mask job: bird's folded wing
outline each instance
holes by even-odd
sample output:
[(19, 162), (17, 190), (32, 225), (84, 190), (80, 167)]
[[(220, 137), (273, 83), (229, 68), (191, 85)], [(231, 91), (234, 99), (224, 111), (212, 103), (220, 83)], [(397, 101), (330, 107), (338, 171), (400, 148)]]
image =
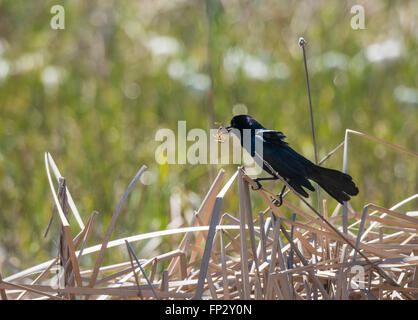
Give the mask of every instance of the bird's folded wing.
[(259, 129), (261, 130), (257, 130), (256, 135), (257, 135), (264, 138), (263, 139), (269, 142), (284, 142), (284, 141), (287, 137), (285, 136), (283, 132), (272, 130)]

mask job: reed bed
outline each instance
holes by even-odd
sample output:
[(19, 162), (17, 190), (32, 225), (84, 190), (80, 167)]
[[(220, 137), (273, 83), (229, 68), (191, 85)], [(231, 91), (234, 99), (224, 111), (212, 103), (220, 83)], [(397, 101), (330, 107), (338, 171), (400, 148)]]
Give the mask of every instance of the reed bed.
[[(51, 155), (45, 153), (45, 167), (54, 202), (52, 217), (58, 213), (61, 224), (58, 256), (52, 259), (2, 279), (0, 273), (0, 296), (2, 300), (43, 299), (65, 300), (70, 299), (166, 299), (183, 300), (187, 299), (242, 300), (254, 299), (275, 300), (322, 300), (361, 299), (372, 300), (391, 299), (408, 300), (418, 298), (418, 217), (417, 212), (403, 212), (402, 206), (417, 198), (418, 194), (412, 195), (390, 208), (368, 203), (359, 212), (348, 203), (334, 207), (331, 216), (326, 200), (321, 201), (322, 214), (306, 201), (302, 208), (284, 199), (281, 207), (277, 207), (273, 201), (277, 196), (266, 188), (250, 191), (257, 184), (240, 168), (223, 184), (225, 170), (220, 170), (188, 227), (163, 230), (109, 241), (124, 203), (146, 168), (142, 167), (132, 180), (114, 212), (101, 243), (88, 247), (88, 241), (98, 215), (94, 211), (86, 221), (81, 217), (64, 178)], [(175, 250), (145, 259), (136, 255), (130, 243), (172, 235), (182, 235), (182, 239)], [(344, 169), (348, 162), (348, 135), (352, 134), (369, 139), (418, 158), (417, 153), (364, 134), (347, 129), (344, 141), (319, 162), (324, 162), (344, 146)], [(119, 246), (128, 253), (129, 260), (111, 265), (102, 265), (106, 250)], [(238, 190), (239, 196), (235, 214), (223, 213), (222, 206), (226, 194)], [(267, 207), (257, 213), (251, 202), (250, 192), (264, 200)], [(92, 266), (79, 265), (80, 256), (94, 254), (96, 258)], [(293, 212), (291, 219), (282, 213), (284, 206)], [(74, 215), (76, 224), (70, 225), (69, 214)], [(164, 271), (157, 272), (159, 264), (164, 265)], [(50, 271), (60, 265), (58, 274)]]

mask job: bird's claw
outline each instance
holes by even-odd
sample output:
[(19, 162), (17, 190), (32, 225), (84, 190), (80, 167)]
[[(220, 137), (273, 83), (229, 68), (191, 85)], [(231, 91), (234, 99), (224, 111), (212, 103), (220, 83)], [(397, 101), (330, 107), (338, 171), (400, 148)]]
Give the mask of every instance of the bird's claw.
[(281, 195), (278, 195), (279, 199), (280, 200), (273, 198), (272, 197), (272, 202), (276, 207), (280, 207), (283, 203), (283, 200)]
[(261, 189), (262, 187), (262, 186), (258, 181), (254, 180), (253, 181), (257, 184), (257, 188), (255, 188), (252, 186), (251, 185), (252, 190), (256, 191), (257, 190)]

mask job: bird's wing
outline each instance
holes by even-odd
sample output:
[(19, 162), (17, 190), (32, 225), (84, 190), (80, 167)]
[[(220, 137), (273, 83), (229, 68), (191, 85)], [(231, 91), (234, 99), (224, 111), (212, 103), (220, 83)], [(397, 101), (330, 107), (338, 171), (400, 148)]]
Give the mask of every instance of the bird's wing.
[(287, 138), (284, 134), (283, 132), (273, 130), (259, 129), (261, 130), (257, 130), (256, 135), (260, 136), (261, 137), (266, 141), (264, 142), (276, 143), (278, 142), (287, 144), (287, 143), (283, 141)]
[[(307, 179), (307, 172), (306, 167), (313, 164), (309, 160), (305, 158), (292, 149), (284, 140), (286, 137), (283, 133), (278, 131), (261, 129), (256, 131), (256, 139), (262, 139), (263, 143), (262, 158), (275, 170), (283, 177), (289, 179), (289, 183), (295, 187), (301, 185), (311, 190), (315, 190)], [(304, 194), (301, 190), (297, 192)]]

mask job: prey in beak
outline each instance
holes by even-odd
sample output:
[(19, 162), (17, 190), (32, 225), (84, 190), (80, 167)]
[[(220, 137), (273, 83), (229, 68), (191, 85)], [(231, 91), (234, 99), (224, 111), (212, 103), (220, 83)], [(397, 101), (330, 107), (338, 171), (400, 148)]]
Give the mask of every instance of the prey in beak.
[(224, 135), (228, 135), (232, 128), (231, 126), (227, 126), (227, 127), (220, 126), (218, 129), (217, 133), (214, 135), (215, 139), (218, 143), (223, 143), (225, 142)]

